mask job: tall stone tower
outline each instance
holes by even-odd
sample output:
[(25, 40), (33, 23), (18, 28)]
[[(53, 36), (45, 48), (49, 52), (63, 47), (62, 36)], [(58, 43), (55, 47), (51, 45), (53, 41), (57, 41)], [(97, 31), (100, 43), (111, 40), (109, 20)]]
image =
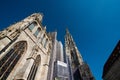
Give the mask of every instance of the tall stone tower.
[(66, 29), (65, 42), (65, 49), (67, 61), (69, 70), (69, 80), (94, 80), (94, 77), (93, 77), (88, 65), (84, 62), (82, 57), (79, 51), (78, 50), (76, 45), (71, 35), (68, 30), (69, 29)]

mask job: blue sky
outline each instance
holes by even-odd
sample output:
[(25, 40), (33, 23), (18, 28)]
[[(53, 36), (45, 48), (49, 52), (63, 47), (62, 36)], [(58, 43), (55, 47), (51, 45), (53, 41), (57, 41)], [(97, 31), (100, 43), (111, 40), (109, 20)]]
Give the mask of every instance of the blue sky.
[(115, 46), (120, 38), (120, 1), (118, 0), (18, 0), (0, 0), (0, 30), (1, 30), (12, 24), (21, 20), (35, 12), (40, 12), (44, 14), (43, 21), (43, 25), (45, 26), (46, 24), (47, 28), (47, 31), (57, 31), (58, 33), (58, 40), (60, 40), (63, 42), (64, 42), (64, 38), (66, 26), (68, 28), (74, 39), (82, 55), (84, 60), (88, 63), (91, 69), (94, 76), (95, 76), (96, 80), (102, 80), (101, 75), (102, 77), (102, 72), (103, 66), (106, 61), (113, 50)]

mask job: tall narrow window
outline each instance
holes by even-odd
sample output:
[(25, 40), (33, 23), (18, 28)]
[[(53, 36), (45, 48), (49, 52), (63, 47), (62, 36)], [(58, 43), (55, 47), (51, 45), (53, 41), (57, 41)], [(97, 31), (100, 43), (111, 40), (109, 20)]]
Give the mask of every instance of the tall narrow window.
[(40, 55), (38, 55), (35, 60), (32, 66), (29, 74), (27, 80), (35, 80), (36, 73), (39, 65), (40, 63), (40, 59), (41, 61)]
[(40, 32), (40, 28), (38, 28), (34, 34), (36, 37), (37, 37)]
[(41, 44), (43, 37), (44, 34), (42, 32), (39, 40), (39, 41)]
[(43, 43), (43, 42), (45, 35), (44, 33), (44, 36), (41, 37), (41, 43)]
[(21, 41), (21, 42), (16, 43), (7, 53), (0, 61), (0, 80), (6, 80), (9, 75), (19, 60), (26, 49), (27, 45), (27, 43), (25, 41)]
[(42, 42), (43, 47), (46, 41), (46, 37), (44, 37), (42, 41)]
[(35, 23), (31, 23), (33, 24), (30, 24), (28, 28), (32, 31), (35, 26)]
[(44, 48), (46, 48), (47, 47), (48, 39), (46, 39), (44, 44)]

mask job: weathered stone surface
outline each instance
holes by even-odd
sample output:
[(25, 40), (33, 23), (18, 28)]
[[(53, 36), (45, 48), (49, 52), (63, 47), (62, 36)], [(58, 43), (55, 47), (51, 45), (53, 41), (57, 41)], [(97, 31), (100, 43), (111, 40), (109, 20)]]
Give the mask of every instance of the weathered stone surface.
[[(51, 42), (44, 28), (41, 24), (42, 16), (41, 14), (35, 13), (21, 21), (10, 26), (6, 29), (0, 32), (0, 50), (4, 49), (2, 48), (7, 48), (3, 51), (1, 51), (0, 55), (0, 59), (5, 58), (4, 56), (6, 55), (9, 50), (10, 49), (18, 42), (22, 41), (26, 41), (27, 43), (26, 51), (23, 54), (20, 58), (18, 62), (16, 63), (14, 67), (10, 73), (7, 77), (7, 80), (20, 79), (28, 80), (27, 79), (28, 77), (32, 68), (32, 66), (37, 55), (40, 55), (40, 60), (39, 64), (37, 68), (37, 71), (35, 73), (34, 80), (46, 80), (47, 78), (48, 68), (49, 67), (43, 64), (45, 64), (49, 65), (48, 63), (50, 59), (49, 55), (48, 54), (50, 54), (49, 45)], [(33, 23), (35, 22), (37, 23), (33, 30), (31, 31), (30, 32), (29, 26), (32, 22)], [(39, 40), (41, 40), (42, 37), (43, 39), (48, 41), (47, 44), (46, 48), (44, 48), (45, 41), (42, 45)], [(37, 38), (34, 34), (39, 27), (41, 30), (38, 34)], [(44, 36), (41, 36), (41, 34), (44, 34)], [(10, 42), (11, 44), (8, 46), (7, 46)], [(0, 76), (0, 79), (2, 79), (2, 76)], [(34, 51), (35, 49), (35, 53), (33, 53)], [(38, 63), (39, 62), (35, 63), (38, 64)], [(49, 49), (49, 53), (48, 52)], [(32, 57), (31, 55), (32, 53)], [(10, 57), (9, 55), (8, 57)]]
[[(64, 80), (73, 80), (75, 74), (76, 75), (77, 74), (78, 75), (77, 71), (81, 74), (78, 76), (82, 77), (77, 79), (88, 80), (94, 80), (92, 79), (86, 79), (92, 77), (92, 75), (88, 66), (89, 65), (85, 65), (81, 55), (75, 44), (72, 37), (68, 31), (67, 32), (65, 38), (65, 50), (61, 42), (57, 40), (57, 32), (53, 32), (47, 33), (46, 30), (46, 25), (44, 28), (43, 26), (41, 22), (42, 22), (42, 14), (36, 13), (34, 13), (23, 20), (14, 24), (10, 26), (6, 29), (0, 32), (0, 80), (45, 80), (57, 80), (55, 79)], [(86, 77), (84, 76), (82, 76), (85, 72), (86, 74), (84, 75), (90, 75)], [(25, 42), (26, 45), (22, 45), (22, 42)], [(19, 43), (21, 45), (15, 45)], [(10, 66), (13, 64), (14, 64), (14, 66)], [(20, 56), (17, 54), (21, 54)], [(6, 74), (8, 75), (3, 75)]]

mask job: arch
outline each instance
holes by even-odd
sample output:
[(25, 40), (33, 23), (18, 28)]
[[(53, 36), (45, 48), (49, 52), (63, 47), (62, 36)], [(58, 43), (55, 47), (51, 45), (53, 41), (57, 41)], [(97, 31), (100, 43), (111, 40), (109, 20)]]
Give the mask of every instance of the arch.
[(28, 25), (28, 29), (32, 32), (32, 31), (35, 27), (36, 26), (39, 24), (35, 21), (34, 21)]
[(27, 48), (27, 42), (25, 41), (20, 41), (16, 43), (9, 49), (9, 50), (5, 56), (0, 60), (0, 80), (6, 80), (9, 75), (12, 71), (17, 63), (21, 57), (24, 52), (25, 54), (25, 52)]
[(36, 77), (37, 70), (40, 64), (41, 60), (41, 59), (40, 55), (37, 55), (36, 59), (35, 59), (30, 71), (29, 76), (28, 74), (27, 80), (35, 80), (35, 75)]
[(35, 36), (36, 37), (37, 37), (41, 30), (39, 27), (38, 27), (34, 34)]

